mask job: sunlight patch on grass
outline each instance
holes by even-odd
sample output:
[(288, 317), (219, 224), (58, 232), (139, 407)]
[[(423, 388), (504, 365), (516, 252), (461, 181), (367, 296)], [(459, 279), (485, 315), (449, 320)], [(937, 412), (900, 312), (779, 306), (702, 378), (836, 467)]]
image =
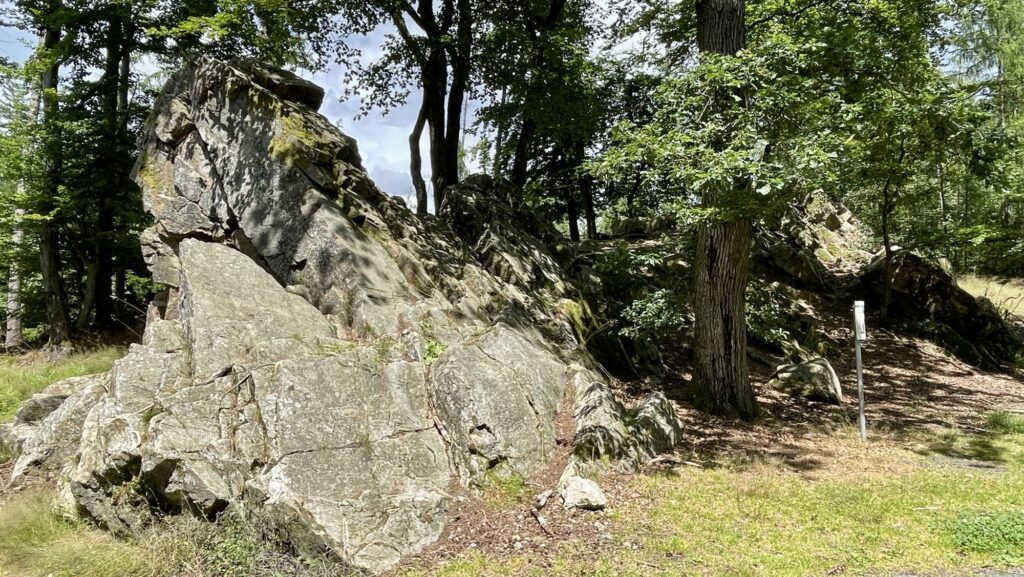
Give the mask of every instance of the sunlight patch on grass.
[(0, 571), (0, 575), (11, 577), (117, 577), (125, 576), (142, 577), (156, 576), (162, 564), (155, 558), (148, 558), (144, 550), (127, 542), (121, 542), (103, 533), (90, 530), (81, 525), (67, 522), (52, 513), (50, 507), (52, 494), (48, 492), (32, 492), (20, 495), (0, 506)]
[(0, 423), (11, 421), (21, 402), (50, 385), (61, 380), (77, 376), (99, 373), (109, 370), (115, 360), (124, 355), (123, 349), (109, 347), (90, 352), (75, 354), (53, 363), (38, 359), (31, 359), (27, 357), (0, 357)]
[[(605, 548), (568, 543), (544, 566), (525, 556), (490, 558), (477, 553), (462, 556), (432, 573), (449, 577), (467, 577), (471, 575), (657, 575), (802, 576), (834, 573), (869, 574), (904, 571), (927, 573), (962, 568), (1017, 566), (1024, 561), (1016, 556), (1024, 515), (1024, 435), (936, 436), (924, 445), (952, 445), (966, 450), (975, 444), (990, 447), (1001, 456), (999, 469), (976, 469), (958, 462), (948, 463), (935, 451), (922, 454), (880, 445), (895, 445), (890, 438), (863, 445), (855, 438), (835, 435), (836, 451), (861, 452), (865, 459), (893, 459), (893, 463), (854, 465), (855, 461), (842, 459), (844, 470), (828, 476), (809, 475), (776, 460), (724, 462), (713, 468), (683, 467), (676, 473), (640, 476), (630, 482), (634, 490), (644, 497), (639, 504), (622, 505), (613, 511), (612, 539)], [(893, 474), (875, 474), (889, 468)]]
[(1011, 279), (999, 280), (994, 278), (971, 275), (965, 275), (957, 279), (957, 284), (963, 289), (974, 296), (987, 298), (995, 304), (1000, 310), (1014, 314), (1024, 316), (1024, 280), (1018, 279)]

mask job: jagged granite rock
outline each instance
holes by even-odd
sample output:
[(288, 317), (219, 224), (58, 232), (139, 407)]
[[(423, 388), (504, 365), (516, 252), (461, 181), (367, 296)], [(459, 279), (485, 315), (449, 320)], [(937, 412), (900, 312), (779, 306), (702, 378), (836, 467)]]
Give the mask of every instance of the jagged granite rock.
[[(142, 237), (145, 262), (167, 289), (151, 306), (144, 338), (100, 380), (61, 403), (23, 445), (50, 462), (63, 464), (58, 507), (119, 533), (131, 533), (159, 514), (189, 513), (212, 518), (231, 505), (241, 506), (297, 548), (331, 552), (355, 567), (379, 573), (435, 541), (443, 530), (452, 488), (480, 483), (489, 475), (530, 475), (551, 462), (559, 442), (556, 418), (577, 408), (577, 380), (601, 382), (600, 376), (575, 364), (578, 347), (569, 322), (555, 306), (573, 290), (543, 245), (543, 226), (524, 232), (506, 217), (516, 212), (486, 195), (492, 184), (478, 178), (451, 189), (443, 216), (454, 222), (412, 215), (402, 201), (384, 195), (365, 174), (355, 142), (314, 111), (324, 93), (288, 72), (245, 60), (232, 65), (202, 57), (171, 76), (146, 127), (135, 175), (154, 225)], [(55, 437), (68, 435), (81, 441), (67, 456)], [(672, 428), (661, 416), (639, 421)], [(31, 456), (24, 470), (41, 461)]]
[(0, 441), (13, 456), (17, 457), (11, 482), (20, 483), (30, 468), (45, 475), (58, 470), (77, 447), (82, 418), (100, 391), (106, 379), (106, 374), (75, 377), (51, 384), (39, 393), (33, 395), (19, 406), (13, 422), (0, 427)]
[(779, 366), (769, 382), (769, 387), (776, 388), (792, 395), (833, 404), (842, 404), (843, 399), (841, 385), (838, 377), (828, 361), (822, 358), (815, 358), (803, 363), (789, 364)]
[(820, 191), (811, 193), (788, 209), (776, 228), (760, 228), (757, 233), (755, 269), (760, 275), (782, 280), (798, 288), (833, 291), (839, 286), (841, 280), (857, 273), (871, 260), (871, 254), (866, 250), (867, 239), (862, 225), (846, 207)]

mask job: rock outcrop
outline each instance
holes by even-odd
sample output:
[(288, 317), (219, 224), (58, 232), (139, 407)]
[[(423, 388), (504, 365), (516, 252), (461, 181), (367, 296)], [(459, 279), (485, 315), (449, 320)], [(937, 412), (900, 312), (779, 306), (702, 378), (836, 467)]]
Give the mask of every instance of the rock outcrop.
[[(60, 480), (60, 506), (116, 532), (131, 532), (156, 513), (191, 513), (212, 518), (229, 506), (240, 504), (297, 547), (331, 551), (349, 565), (380, 572), (439, 538), (453, 488), (481, 483), (487, 476), (527, 476), (552, 463), (559, 443), (571, 442), (574, 430), (561, 430), (559, 414), (581, 415), (577, 382), (602, 384), (601, 375), (580, 365), (571, 324), (558, 313), (560, 300), (573, 292), (544, 246), (543, 227), (525, 231), (511, 209), (487, 193), (495, 184), (478, 178), (450, 190), (441, 219), (415, 217), (400, 200), (383, 194), (366, 175), (355, 143), (316, 112), (324, 91), (288, 73), (248, 61), (229, 65), (204, 57), (170, 77), (147, 126), (135, 175), (155, 225), (142, 235), (144, 255), (155, 279), (169, 288), (151, 307), (144, 339), (106, 373), (59, 402), (46, 400), (44, 424), (20, 442), (25, 472), (40, 463), (66, 464)], [(629, 427), (618, 431), (633, 460), (671, 442), (680, 426), (665, 399), (655, 399), (641, 407)], [(81, 442), (68, 449), (51, 437), (62, 426)]]
[(862, 226), (848, 209), (819, 191), (810, 194), (802, 201), (791, 206), (776, 229), (758, 230), (757, 257), (754, 262), (762, 275), (785, 282), (797, 288), (816, 290), (835, 290), (844, 278), (854, 276), (871, 260), (871, 254), (866, 249), (867, 243)]
[[(973, 365), (992, 370), (1003, 370), (1014, 367), (1017, 356), (1024, 351), (1024, 344), (991, 302), (983, 298), (977, 298), (959, 287), (951, 275), (938, 264), (909, 251), (899, 250), (893, 255), (892, 286), (890, 314), (910, 323), (922, 335), (936, 342), (963, 360)], [(865, 269), (858, 281), (857, 292), (877, 308), (884, 301), (884, 260), (881, 256)]]

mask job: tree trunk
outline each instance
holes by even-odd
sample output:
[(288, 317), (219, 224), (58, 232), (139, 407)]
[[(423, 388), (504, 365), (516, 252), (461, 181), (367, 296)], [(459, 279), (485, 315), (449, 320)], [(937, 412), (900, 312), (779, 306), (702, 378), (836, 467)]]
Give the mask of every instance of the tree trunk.
[(430, 108), (430, 104), (425, 93), (413, 130), (409, 137), (410, 155), (410, 171), (417, 202), (416, 213), (421, 216), (426, 215), (428, 211), (428, 197), (426, 185), (422, 176), (422, 159), (420, 141)]
[(444, 177), (445, 171), (444, 152), (446, 144), (445, 131), (446, 127), (445, 110), (445, 101), (447, 93), (447, 61), (443, 47), (439, 46), (431, 49), (430, 65), (426, 76), (430, 77), (429, 85), (425, 88), (425, 92), (429, 91), (429, 108), (427, 120), (430, 145), (431, 181), (434, 197), (435, 213), (439, 212), (443, 201), (444, 189), (451, 183), (446, 182)]
[(472, 36), (472, 12), (469, 0), (458, 0), (457, 7), (458, 12), (457, 41), (449, 58), (452, 69), (452, 81), (448, 97), (443, 176), (445, 187), (457, 184), (459, 180), (459, 164), (463, 105), (470, 73)]
[(593, 188), (593, 178), (589, 175), (585, 174), (580, 177), (579, 184), (583, 203), (587, 234), (588, 239), (592, 240), (597, 239), (596, 212), (594, 203)]
[[(745, 297), (752, 240), (752, 223), (748, 218), (722, 222), (707, 222), (698, 227), (694, 273), (694, 383), (698, 405), (713, 413), (738, 416), (746, 421), (757, 417), (757, 405), (748, 376), (746, 344)], [(697, 0), (697, 45), (702, 52), (735, 55), (745, 44), (745, 8), (743, 0)], [(703, 200), (704, 207), (715, 208), (720, 205), (721, 195), (711, 190)]]
[[(6, 325), (5, 346), (8, 350), (20, 347), (23, 343), (23, 332), (21, 296), (21, 272), (17, 262), (12, 262), (9, 268), (7, 303), (6, 310), (7, 318)], [(15, 209), (15, 227), (12, 233), (11, 242), (13, 247), (17, 248), (23, 240), (23, 231), (21, 219), (25, 211), (21, 209)], [(19, 198), (23, 193), (24, 183), (19, 183)]]
[(740, 417), (748, 421), (757, 417), (757, 406), (749, 380), (746, 353), (747, 338), (745, 316), (745, 294), (748, 277), (752, 238), (752, 225), (749, 220), (705, 224), (698, 227), (694, 279), (694, 376), (697, 405), (711, 412)]
[[(44, 162), (42, 192), (38, 213), (45, 217), (40, 223), (40, 259), (43, 289), (49, 325), (49, 347), (57, 351), (71, 336), (71, 325), (67, 299), (61, 275), (60, 242), (59, 227), (55, 213), (62, 163), (62, 143), (58, 119), (59, 103), (57, 91), (59, 79), (59, 60), (55, 59), (41, 74), (40, 85), (43, 104), (43, 119), (44, 135), (43, 158)], [(49, 57), (60, 41), (62, 32), (58, 24), (53, 26), (44, 32), (43, 51)]]
[(580, 242), (579, 217), (579, 205), (572, 186), (565, 186), (569, 233), (570, 231), (570, 240), (576, 242)]
[(890, 190), (891, 180), (887, 179), (883, 188), (883, 203), (881, 209), (881, 223), (884, 251), (883, 274), (883, 296), (880, 311), (880, 323), (886, 326), (889, 316), (889, 310), (892, 298), (893, 256), (890, 228), (890, 218), (893, 207)]

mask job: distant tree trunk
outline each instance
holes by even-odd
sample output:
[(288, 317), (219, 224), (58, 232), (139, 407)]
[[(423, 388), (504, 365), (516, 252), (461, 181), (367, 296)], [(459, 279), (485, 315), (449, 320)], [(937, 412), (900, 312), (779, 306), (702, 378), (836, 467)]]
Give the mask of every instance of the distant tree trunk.
[[(55, 214), (62, 164), (62, 143), (58, 119), (59, 103), (57, 92), (59, 77), (60, 60), (54, 59), (41, 74), (40, 85), (43, 104), (43, 119), (44, 135), (43, 158), (44, 162), (42, 192), (38, 212), (45, 217), (40, 224), (40, 259), (43, 289), (49, 327), (49, 347), (58, 351), (71, 337), (71, 325), (67, 299), (61, 274), (59, 223), (55, 220), (60, 216)], [(52, 24), (44, 33), (42, 49), (48, 58), (61, 40), (60, 24)]]
[(104, 160), (101, 175), (97, 180), (95, 193), (98, 198), (96, 233), (93, 237), (91, 250), (81, 256), (91, 259), (86, 262), (86, 278), (82, 302), (76, 325), (77, 332), (85, 332), (93, 324), (98, 328), (108, 328), (113, 322), (113, 309), (112, 286), (114, 273), (112, 240), (115, 236), (115, 205), (123, 196), (125, 181), (123, 155), (128, 153), (122, 139), (121, 123), (122, 113), (122, 80), (124, 56), (128, 51), (125, 35), (124, 19), (119, 15), (112, 15), (107, 22), (104, 72), (99, 82), (102, 97), (104, 132), (106, 143), (102, 156)]
[(583, 203), (587, 234), (587, 238), (592, 240), (597, 238), (596, 212), (594, 203), (593, 186), (593, 179), (590, 175), (584, 174), (579, 178), (579, 184)]
[(579, 215), (579, 205), (572, 186), (566, 186), (566, 200), (569, 230), (570, 234), (570, 240), (576, 242), (580, 242)]
[[(749, 218), (722, 222), (709, 222), (698, 226), (694, 272), (694, 381), (697, 405), (713, 413), (738, 416), (746, 421), (757, 417), (757, 405), (749, 379), (746, 352), (745, 294), (748, 277), (753, 225)], [(743, 0), (698, 0), (696, 5), (697, 17), (697, 41), (700, 51), (734, 55), (745, 46), (745, 8)], [(712, 191), (704, 195), (703, 206), (716, 208), (721, 202), (722, 193)]]
[[(21, 272), (17, 262), (12, 262), (9, 268), (8, 285), (6, 312), (7, 316), (5, 340), (5, 346), (8, 350), (20, 347), (23, 343), (23, 330), (21, 296)], [(25, 212), (23, 209), (15, 209), (15, 226), (12, 232), (11, 242), (13, 247), (17, 248), (22, 243), (24, 232), (21, 223), (21, 219)], [(19, 182), (19, 197), (22, 196), (24, 184)]]
[(548, 33), (559, 21), (568, 0), (550, 0), (546, 14), (541, 22), (535, 22), (531, 15), (527, 15), (526, 21), (527, 31), (533, 50), (534, 57), (532, 65), (533, 72), (523, 104), (523, 120), (517, 139), (512, 171), (512, 181), (518, 191), (525, 187), (527, 179), (527, 167), (537, 129), (537, 122), (533, 115), (533, 102), (537, 88), (536, 84), (547, 63), (546, 46)]
[(418, 215), (426, 215), (428, 211), (428, 199), (427, 188), (422, 176), (422, 163), (420, 142), (429, 111), (430, 105), (425, 96), (409, 139), (410, 153), (410, 170), (417, 201), (416, 211)]
[[(495, 146), (492, 170), (492, 174), (495, 179), (504, 176), (506, 165), (505, 152), (504, 154), (505, 139), (507, 135), (508, 124), (506, 120), (500, 119), (496, 121), (496, 131)], [(500, 105), (503, 111), (507, 103), (508, 97), (506, 89), (502, 89), (500, 101)]]
[(457, 0), (458, 20), (455, 45), (450, 52), (449, 61), (451, 65), (452, 77), (447, 106), (447, 121), (444, 147), (443, 188), (458, 183), (461, 136), (462, 114), (470, 72), (472, 39), (472, 13), (470, 0)]

